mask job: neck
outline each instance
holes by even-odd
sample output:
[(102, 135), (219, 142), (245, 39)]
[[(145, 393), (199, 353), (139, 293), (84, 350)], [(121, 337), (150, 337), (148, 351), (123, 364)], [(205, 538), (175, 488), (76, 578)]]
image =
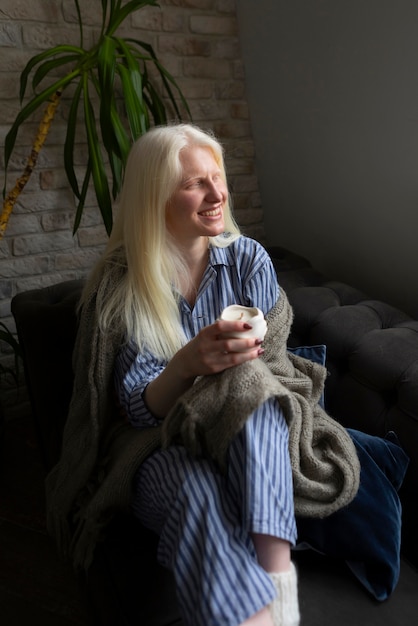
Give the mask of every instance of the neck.
[(185, 279), (183, 283), (181, 280), (181, 290), (183, 295), (190, 304), (194, 304), (200, 283), (207, 266), (208, 258), (208, 239), (204, 236), (194, 244), (194, 245), (182, 250), (182, 254), (189, 271), (190, 280)]
[(184, 257), (187, 263), (191, 262), (193, 264), (207, 258), (208, 244), (208, 238), (202, 237), (195, 242), (189, 247), (183, 250)]

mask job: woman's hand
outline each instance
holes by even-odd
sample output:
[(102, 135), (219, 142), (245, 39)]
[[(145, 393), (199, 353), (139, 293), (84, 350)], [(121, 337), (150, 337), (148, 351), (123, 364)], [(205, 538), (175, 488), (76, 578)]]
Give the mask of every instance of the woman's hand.
[[(258, 358), (263, 352), (260, 339), (246, 337), (244, 332), (252, 328), (247, 322), (218, 320), (214, 323), (204, 328), (187, 344), (176, 354), (174, 358), (186, 378), (194, 378), (198, 376), (214, 374), (244, 362)], [(230, 333), (243, 333), (243, 338), (229, 337)]]
[(150, 383), (145, 391), (145, 397), (147, 404), (154, 415), (164, 418), (180, 395), (192, 386), (197, 376), (215, 374), (231, 367), (257, 358), (264, 352), (261, 346), (262, 340), (247, 337), (239, 338), (228, 337), (229, 333), (244, 332), (250, 328), (248, 323), (237, 321), (218, 320), (214, 323), (202, 329), (198, 334), (176, 353), (159, 376)]

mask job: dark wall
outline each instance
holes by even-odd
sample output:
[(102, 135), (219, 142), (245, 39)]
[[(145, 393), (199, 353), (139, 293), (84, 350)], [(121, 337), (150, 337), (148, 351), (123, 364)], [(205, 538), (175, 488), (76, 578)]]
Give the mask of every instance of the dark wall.
[(237, 5), (251, 119), (257, 152), (257, 165), (269, 244), (283, 245), (307, 256), (322, 271), (356, 285), (373, 296), (385, 299), (418, 317), (418, 2), (413, 0), (240, 0)]

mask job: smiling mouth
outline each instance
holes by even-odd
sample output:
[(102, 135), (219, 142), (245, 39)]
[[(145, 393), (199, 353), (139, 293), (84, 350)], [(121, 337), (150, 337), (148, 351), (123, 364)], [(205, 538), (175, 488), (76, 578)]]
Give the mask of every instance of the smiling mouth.
[(207, 217), (213, 217), (220, 216), (222, 211), (221, 208), (216, 208), (218, 209), (209, 210), (200, 212), (199, 214), (202, 216)]

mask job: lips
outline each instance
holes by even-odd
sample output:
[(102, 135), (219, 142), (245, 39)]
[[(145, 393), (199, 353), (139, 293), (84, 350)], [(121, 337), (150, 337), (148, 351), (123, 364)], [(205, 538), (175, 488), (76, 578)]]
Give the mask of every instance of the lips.
[(217, 208), (217, 209), (208, 210), (200, 212), (199, 215), (203, 216), (204, 217), (215, 217), (220, 216), (222, 212), (221, 208)]

